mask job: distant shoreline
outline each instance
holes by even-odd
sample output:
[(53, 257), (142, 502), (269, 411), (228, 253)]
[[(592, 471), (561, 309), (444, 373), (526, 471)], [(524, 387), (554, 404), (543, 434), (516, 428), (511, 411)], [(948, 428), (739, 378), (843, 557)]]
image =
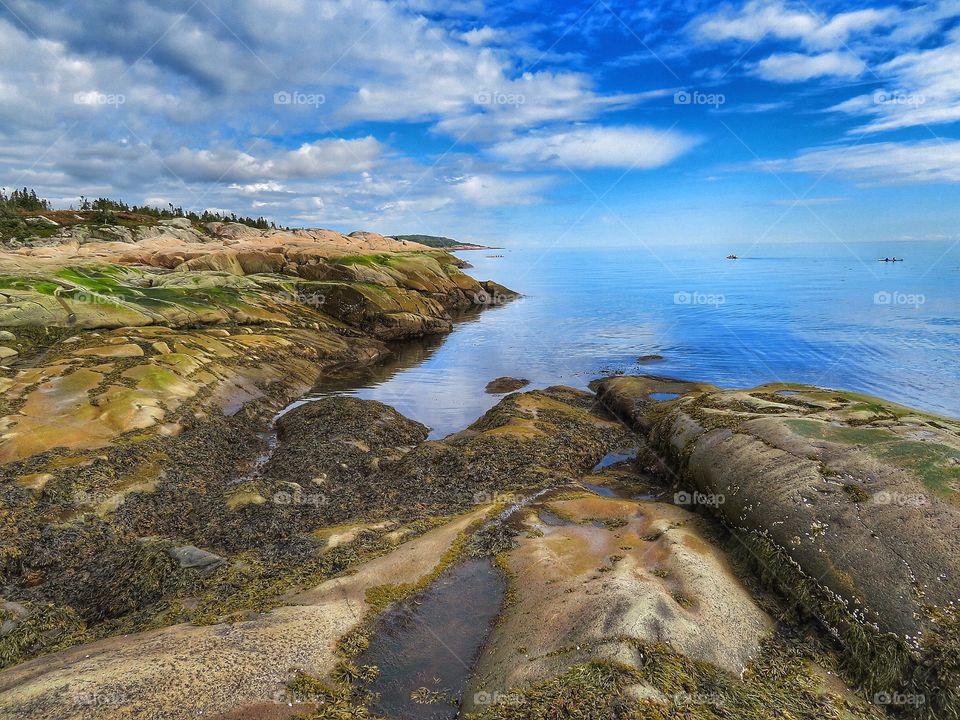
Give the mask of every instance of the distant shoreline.
[(471, 244), (463, 244), (459, 245), (442, 248), (449, 251), (465, 251), (488, 250), (500, 250), (504, 248), (493, 246), (487, 246)]
[(415, 242), (436, 249), (442, 249), (447, 251), (476, 250), (495, 250), (503, 248), (492, 247), (471, 243), (461, 242), (451, 238), (442, 236), (422, 235), (395, 235), (389, 236), (401, 241)]

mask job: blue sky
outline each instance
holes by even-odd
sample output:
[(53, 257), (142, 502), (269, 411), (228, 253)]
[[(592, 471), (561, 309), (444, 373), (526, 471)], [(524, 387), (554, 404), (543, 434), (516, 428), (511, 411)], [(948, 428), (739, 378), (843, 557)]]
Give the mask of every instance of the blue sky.
[(594, 1), (572, 3), (409, 0), (405, 2), (268, 0), (3, 0), (0, 4), (0, 185), (32, 185), (60, 205), (75, 202), (80, 194), (118, 196), (130, 202), (235, 210), (292, 225), (445, 235), (500, 244), (641, 244), (960, 239), (956, 213), (960, 196), (960, 2), (845, 4), (754, 0), (727, 3)]

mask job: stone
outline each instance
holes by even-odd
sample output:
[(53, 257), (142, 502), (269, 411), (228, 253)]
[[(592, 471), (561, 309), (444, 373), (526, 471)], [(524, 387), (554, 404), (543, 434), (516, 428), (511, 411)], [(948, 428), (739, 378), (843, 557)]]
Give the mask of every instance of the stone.
[[(574, 664), (601, 659), (633, 665), (636, 660), (636, 643), (665, 643), (688, 659), (709, 663), (739, 676), (760, 650), (762, 640), (773, 630), (774, 622), (758, 605), (733, 573), (722, 550), (706, 539), (707, 524), (691, 513), (671, 505), (583, 494), (556, 501), (545, 500), (523, 507), (516, 546), (507, 553), (504, 561), (513, 579), (511, 602), (498, 621), (475, 673), (473, 690), (467, 697), (485, 689), (523, 687), (555, 676)], [(544, 521), (539, 514), (562, 520)], [(525, 649), (531, 656), (518, 662)]]
[[(799, 597), (802, 609), (835, 629), (858, 676), (866, 683), (915, 683), (915, 671), (924, 677), (914, 688), (945, 716), (958, 711), (957, 700), (936, 689), (956, 685), (960, 663), (927, 659), (955, 641), (954, 607), (960, 591), (960, 422), (927, 414), (862, 394), (797, 385), (771, 384), (743, 390), (721, 390), (712, 386), (653, 377), (617, 377), (600, 382), (596, 388), (603, 403), (648, 436), (650, 444), (681, 481), (687, 499), (724, 519), (787, 597)], [(658, 402), (663, 392), (676, 398)], [(937, 667), (933, 674), (918, 668)]]
[(187, 569), (197, 569), (203, 571), (211, 571), (224, 562), (224, 558), (208, 551), (203, 550), (191, 545), (172, 548), (168, 551), (170, 556), (179, 563), (180, 567)]
[(485, 391), (490, 394), (503, 394), (516, 391), (528, 385), (530, 380), (507, 377), (500, 377), (489, 382), (485, 387)]
[(225, 272), (234, 275), (245, 275), (244, 271), (235, 251), (228, 251), (202, 255), (189, 260), (178, 266), (176, 270), (180, 272), (191, 271), (210, 271)]
[(183, 229), (190, 230), (193, 228), (192, 223), (189, 218), (178, 217), (176, 218), (166, 218), (158, 221), (158, 225)]
[(141, 357), (145, 354), (143, 350), (137, 343), (125, 343), (120, 344), (92, 347), (74, 351), (73, 355), (82, 357), (89, 356), (121, 358), (128, 357)]

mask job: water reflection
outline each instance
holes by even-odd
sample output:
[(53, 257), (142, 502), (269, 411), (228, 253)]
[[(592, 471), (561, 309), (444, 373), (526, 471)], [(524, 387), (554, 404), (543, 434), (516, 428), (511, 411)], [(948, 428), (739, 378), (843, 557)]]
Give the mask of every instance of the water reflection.
[[(947, 415), (960, 416), (960, 385), (956, 381), (960, 342), (960, 246), (910, 242), (905, 263), (876, 263), (894, 250), (879, 243), (848, 248), (835, 245), (782, 245), (756, 249), (735, 263), (710, 247), (671, 248), (654, 255), (639, 248), (584, 248), (503, 250), (504, 259), (490, 259), (479, 253), (462, 253), (475, 267), (468, 272), (476, 278), (493, 279), (525, 294), (522, 299), (460, 319), (450, 336), (429, 338), (397, 346), (397, 355), (382, 365), (323, 379), (317, 393), (343, 392), (384, 402), (431, 428), (434, 439), (464, 428), (500, 399), (483, 392), (488, 381), (503, 376), (529, 378), (528, 390), (559, 384), (584, 388), (596, 377), (616, 373), (655, 374), (714, 383), (726, 387), (747, 387), (766, 382), (804, 383), (860, 391)], [(925, 302), (908, 306), (894, 301), (901, 297), (922, 297)]]

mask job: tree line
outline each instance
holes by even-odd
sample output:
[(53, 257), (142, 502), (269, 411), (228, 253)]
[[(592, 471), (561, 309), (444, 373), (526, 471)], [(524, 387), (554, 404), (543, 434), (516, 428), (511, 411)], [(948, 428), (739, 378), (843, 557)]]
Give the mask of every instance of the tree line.
[[(228, 222), (243, 224), (258, 229), (277, 229), (276, 224), (261, 216), (256, 218), (206, 210), (200, 213), (169, 203), (165, 208), (143, 205), (129, 205), (121, 200), (115, 200), (103, 197), (92, 199), (81, 196), (79, 208), (68, 209), (94, 213), (94, 220), (105, 223), (115, 222), (114, 214), (120, 212), (153, 217), (158, 219), (185, 218), (197, 223)], [(49, 201), (38, 196), (35, 190), (24, 187), (7, 193), (5, 189), (0, 188), (0, 213), (9, 216), (18, 215), (21, 211), (34, 212), (53, 210)]]

